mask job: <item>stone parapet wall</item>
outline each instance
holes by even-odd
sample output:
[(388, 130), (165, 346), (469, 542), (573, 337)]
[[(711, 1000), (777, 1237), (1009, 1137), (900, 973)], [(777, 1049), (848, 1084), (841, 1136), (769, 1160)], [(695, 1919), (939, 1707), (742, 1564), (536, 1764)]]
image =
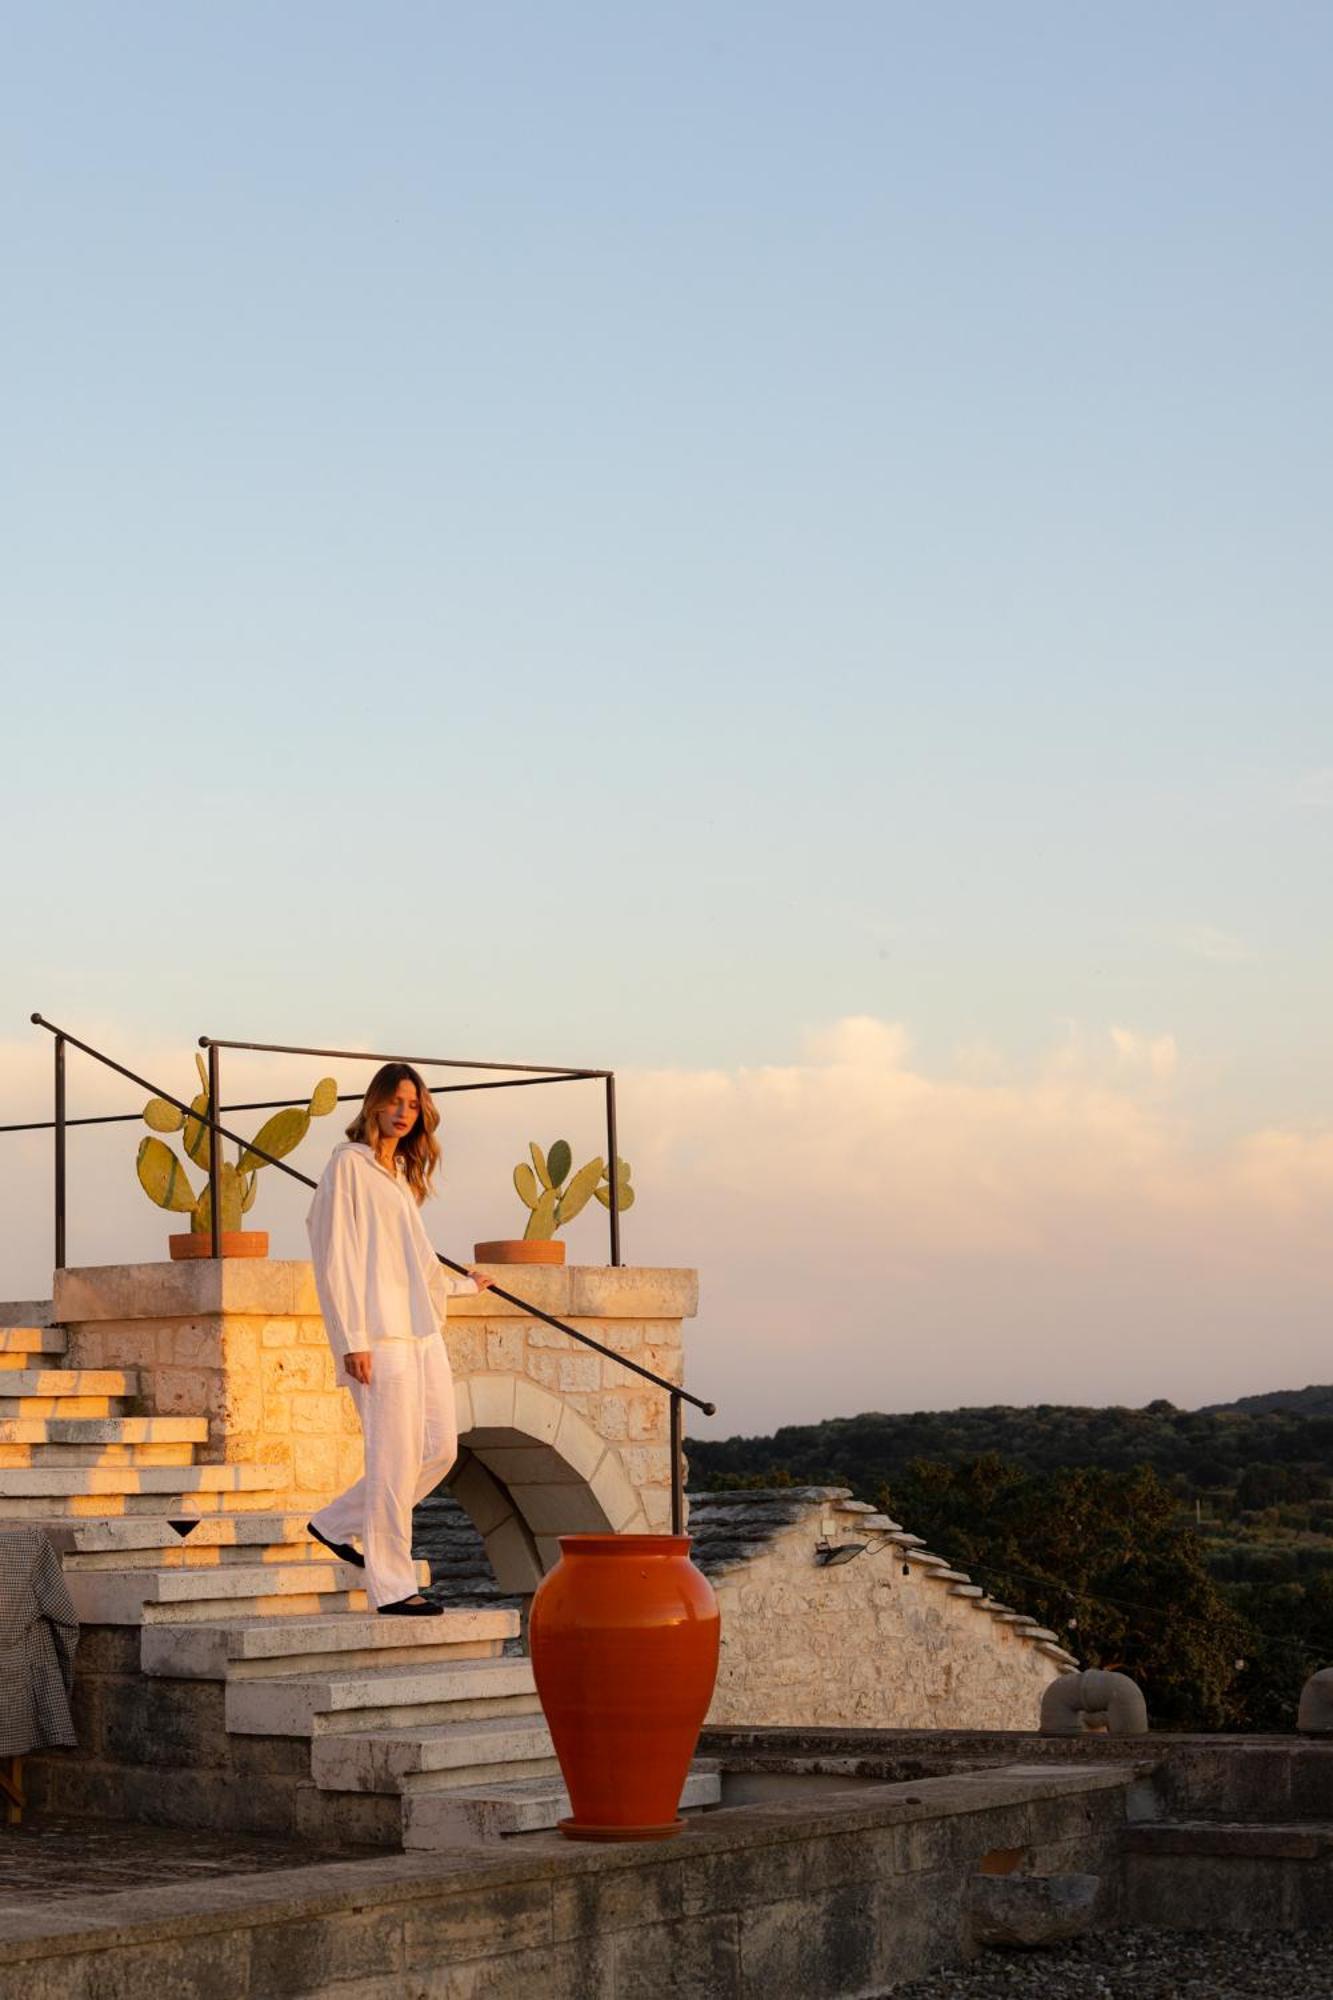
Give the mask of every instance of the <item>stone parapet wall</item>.
[[(767, 1493), (693, 1496), (691, 1520), (698, 1560), (710, 1576), (723, 1614), (721, 1663), (709, 1726), (857, 1726), (869, 1728), (1030, 1729), (1036, 1727), (1043, 1690), (1071, 1661), (1046, 1633), (991, 1604), (974, 1585), (972, 1595), (954, 1595), (960, 1573), (931, 1567), (940, 1559), (913, 1560), (920, 1538), (891, 1539), (893, 1525), (836, 1489), (777, 1489)], [(824, 1567), (818, 1558), (820, 1544), (865, 1543), (864, 1550), (846, 1562)]]
[[(277, 1260), (194, 1262), (70, 1269), (56, 1274), (53, 1316), (69, 1332), (68, 1365), (80, 1368), (134, 1368), (139, 1376), (141, 1406), (147, 1414), (207, 1417), (210, 1437), (197, 1454), (202, 1462), (246, 1462), (272, 1467), (280, 1505), (312, 1509), (359, 1476), (362, 1444), (354, 1406), (335, 1375), (309, 1263)], [(447, 1339), (458, 1391), (460, 1433), (473, 1458), (507, 1489), (533, 1488), (528, 1547), (581, 1527), (668, 1526), (670, 1479), (668, 1397), (618, 1364), (504, 1302), (485, 1294), (452, 1302)], [(682, 1321), (697, 1309), (697, 1276), (692, 1271), (569, 1267), (506, 1269), (496, 1274), (505, 1287), (672, 1382), (682, 1377)], [(596, 1505), (579, 1512), (574, 1495), (579, 1487), (596, 1488)], [(480, 1499), (482, 1480), (473, 1473), (472, 1496)], [(548, 1488), (568, 1488), (562, 1499), (551, 1500)]]

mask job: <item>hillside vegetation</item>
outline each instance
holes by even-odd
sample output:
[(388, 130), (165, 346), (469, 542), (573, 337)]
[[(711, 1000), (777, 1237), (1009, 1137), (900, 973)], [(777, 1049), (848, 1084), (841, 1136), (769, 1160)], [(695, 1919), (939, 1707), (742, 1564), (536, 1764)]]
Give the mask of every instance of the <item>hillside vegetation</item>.
[(1301, 1682), (1317, 1666), (1333, 1663), (1333, 1387), (1311, 1386), (1187, 1412), (1159, 1399), (1142, 1409), (1042, 1405), (857, 1416), (782, 1428), (771, 1436), (690, 1442), (691, 1482), (711, 1490), (739, 1484), (838, 1484), (887, 1509), (992, 1590), (1063, 1632), (1084, 1663), (1120, 1666), (1142, 1678), (1156, 1722), (1173, 1727), (1290, 1729)]

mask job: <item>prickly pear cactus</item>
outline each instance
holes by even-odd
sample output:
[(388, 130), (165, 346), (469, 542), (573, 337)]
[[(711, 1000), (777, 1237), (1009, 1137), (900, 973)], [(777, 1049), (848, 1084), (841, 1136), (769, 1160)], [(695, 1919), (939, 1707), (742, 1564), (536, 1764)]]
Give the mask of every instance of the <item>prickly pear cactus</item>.
[[(529, 1144), (532, 1166), (524, 1162), (515, 1167), (513, 1179), (519, 1197), (530, 1212), (524, 1234), (525, 1240), (547, 1239), (579, 1213), (594, 1196), (609, 1210), (610, 1204), (610, 1181), (606, 1165), (600, 1155), (571, 1175), (572, 1151), (567, 1141), (557, 1140), (545, 1153), (535, 1141)], [(630, 1166), (623, 1160), (616, 1160), (617, 1207), (622, 1212), (634, 1203), (634, 1191), (630, 1184)]]
[[(193, 1233), (208, 1233), (211, 1228), (211, 1200), (207, 1177), (211, 1159), (210, 1105), (207, 1070), (201, 1057), (195, 1056), (203, 1088), (191, 1101), (189, 1114), (159, 1096), (148, 1100), (143, 1117), (153, 1134), (181, 1132), (185, 1153), (206, 1175), (202, 1190), (196, 1193), (181, 1162), (161, 1137), (149, 1137), (139, 1144), (136, 1166), (139, 1181), (154, 1204), (173, 1212), (190, 1213)], [(268, 1119), (248, 1145), (239, 1146), (236, 1162), (219, 1162), (220, 1221), (223, 1231), (239, 1231), (256, 1198), (258, 1171), (271, 1160), (282, 1160), (302, 1142), (314, 1117), (326, 1116), (337, 1106), (337, 1080), (327, 1076), (317, 1084), (306, 1106), (285, 1107)]]

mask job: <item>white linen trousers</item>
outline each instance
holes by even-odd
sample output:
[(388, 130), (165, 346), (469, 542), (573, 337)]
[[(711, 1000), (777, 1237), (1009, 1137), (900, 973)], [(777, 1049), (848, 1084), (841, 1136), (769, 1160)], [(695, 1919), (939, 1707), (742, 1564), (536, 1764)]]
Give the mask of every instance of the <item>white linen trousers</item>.
[(364, 1438), (364, 1477), (310, 1518), (314, 1526), (331, 1541), (359, 1540), (365, 1557), (367, 1592), (372, 1609), (403, 1600), (419, 1590), (411, 1556), (412, 1510), (449, 1472), (457, 1454), (458, 1434), (452, 1377), (442, 1337), (381, 1340), (373, 1347), (370, 1385), (343, 1377), (357, 1408)]

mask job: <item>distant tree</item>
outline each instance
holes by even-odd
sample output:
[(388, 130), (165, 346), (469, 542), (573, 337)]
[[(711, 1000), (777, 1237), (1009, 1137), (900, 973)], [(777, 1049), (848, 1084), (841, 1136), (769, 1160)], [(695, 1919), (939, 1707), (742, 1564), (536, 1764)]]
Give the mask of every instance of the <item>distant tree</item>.
[(1161, 1479), (1147, 1467), (1128, 1473), (1079, 1468), (1039, 1477), (992, 1454), (960, 1466), (918, 1462), (882, 1493), (883, 1503), (993, 1594), (1041, 1618), (1086, 1664), (1121, 1669), (1141, 1682), (1156, 1726), (1217, 1730), (1241, 1718), (1235, 1688), (1250, 1633), (1208, 1574), (1197, 1537), (1181, 1520), (1176, 1499)]

